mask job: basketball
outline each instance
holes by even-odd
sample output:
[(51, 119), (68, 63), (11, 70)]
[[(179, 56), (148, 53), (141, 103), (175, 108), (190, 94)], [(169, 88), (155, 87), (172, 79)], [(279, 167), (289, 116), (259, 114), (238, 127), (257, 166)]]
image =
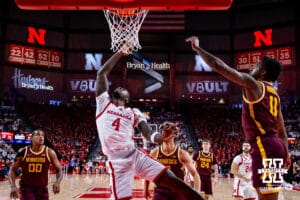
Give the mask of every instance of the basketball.
[(179, 128), (177, 124), (176, 123), (168, 122), (164, 122), (160, 127), (161, 132), (164, 139), (165, 139), (172, 135), (177, 135), (179, 131)]

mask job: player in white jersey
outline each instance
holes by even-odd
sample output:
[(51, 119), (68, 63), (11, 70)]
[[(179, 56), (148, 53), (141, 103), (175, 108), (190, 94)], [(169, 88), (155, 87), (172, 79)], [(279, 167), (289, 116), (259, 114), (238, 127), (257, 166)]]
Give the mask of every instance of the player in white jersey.
[(252, 178), (252, 159), (250, 153), (251, 147), (249, 143), (245, 141), (244, 143), (243, 141), (242, 147), (243, 153), (236, 156), (233, 160), (231, 167), (231, 173), (234, 174), (233, 194), (232, 194), (235, 198), (235, 200), (255, 200), (257, 196), (256, 193), (255, 189), (252, 185), (251, 176)]
[(99, 137), (103, 152), (107, 155), (110, 174), (112, 193), (112, 199), (125, 200), (132, 198), (132, 192), (134, 175), (154, 182), (155, 184), (170, 188), (172, 190), (182, 194), (188, 199), (199, 200), (203, 200), (203, 197), (193, 189), (178, 178), (169, 170), (163, 165), (141, 151), (136, 149), (132, 137), (134, 133), (134, 128), (137, 127), (144, 137), (153, 142), (162, 143), (163, 135), (157, 132), (153, 133), (151, 129), (148, 125), (146, 119), (142, 113), (137, 109), (130, 108), (125, 105), (129, 100), (129, 93), (125, 88), (117, 87), (111, 96), (108, 93), (108, 84), (107, 77), (120, 58), (128, 54), (125, 44), (120, 51), (116, 52), (103, 66), (97, 73), (96, 86), (96, 123)]

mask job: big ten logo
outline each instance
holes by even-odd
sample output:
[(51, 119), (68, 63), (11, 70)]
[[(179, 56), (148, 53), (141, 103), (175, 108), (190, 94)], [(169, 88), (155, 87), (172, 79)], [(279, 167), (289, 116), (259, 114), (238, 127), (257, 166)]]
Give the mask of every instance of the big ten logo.
[(207, 65), (207, 64), (200, 55), (195, 55), (195, 62), (194, 71), (199, 71), (208, 72), (212, 72), (212, 68)]
[[(74, 80), (70, 80), (71, 91), (72, 90), (74, 92), (95, 92), (96, 88), (96, 80), (92, 79), (72, 79)], [(108, 83), (110, 87), (111, 83), (110, 80)]]
[(282, 175), (287, 173), (287, 169), (284, 169), (283, 167), (283, 163), (284, 165), (283, 159), (279, 158), (272, 159), (266, 158), (268, 159), (263, 159), (263, 169), (259, 169), (258, 172), (258, 174), (262, 174), (262, 182), (265, 183), (282, 183), (283, 181), (283, 177)]
[(85, 66), (85, 70), (99, 70), (102, 66), (102, 62), (103, 54), (99, 53), (94, 54), (90, 53), (86, 53), (85, 56), (86, 63)]

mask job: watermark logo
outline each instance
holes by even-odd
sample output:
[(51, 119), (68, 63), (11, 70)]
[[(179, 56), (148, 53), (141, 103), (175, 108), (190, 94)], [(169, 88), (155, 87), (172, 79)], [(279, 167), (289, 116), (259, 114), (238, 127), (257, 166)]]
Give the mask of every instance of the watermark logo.
[(283, 174), (288, 174), (287, 169), (284, 169), (283, 166), (284, 162), (283, 159), (279, 158), (272, 159), (266, 158), (268, 159), (263, 159), (263, 167), (265, 168), (258, 170), (258, 174), (262, 174), (262, 182), (265, 183), (283, 183)]

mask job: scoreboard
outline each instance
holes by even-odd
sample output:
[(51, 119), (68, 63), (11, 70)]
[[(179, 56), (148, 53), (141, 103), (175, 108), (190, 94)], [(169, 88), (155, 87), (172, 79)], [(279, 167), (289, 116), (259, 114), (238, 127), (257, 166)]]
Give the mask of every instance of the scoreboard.
[(52, 50), (48, 49), (37, 48), (28, 46), (12, 44), (9, 44), (9, 53), (8, 58), (9, 62), (14, 63), (26, 64), (30, 65), (43, 66), (50, 67), (61, 68), (62, 64), (62, 55), (61, 51)]
[(234, 59), (234, 64), (238, 70), (246, 70), (252, 68), (258, 62), (262, 60), (264, 56), (267, 56), (275, 59), (279, 61), (285, 69), (292, 69), (296, 65), (295, 52), (296, 31), (295, 26), (291, 25), (280, 27), (269, 27), (265, 29), (256, 30), (252, 32), (250, 31), (238, 33), (234, 34), (234, 48), (235, 52)]
[(235, 56), (235, 60), (236, 66), (238, 70), (246, 70), (252, 68), (258, 62), (262, 60), (264, 55), (265, 56), (266, 56), (277, 59), (282, 65), (284, 67), (288, 67), (292, 66), (293, 62), (293, 58), (292, 51), (293, 53), (293, 48), (289, 46), (285, 47), (277, 48), (273, 48), (264, 50), (253, 51), (238, 53)]

